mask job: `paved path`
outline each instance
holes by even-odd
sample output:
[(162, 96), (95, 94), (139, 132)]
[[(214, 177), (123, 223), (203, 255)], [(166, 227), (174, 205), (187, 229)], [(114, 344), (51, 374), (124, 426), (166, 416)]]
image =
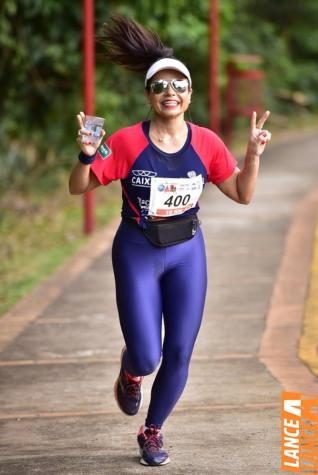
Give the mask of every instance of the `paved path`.
[[(209, 272), (208, 294), (204, 319), (196, 345), (187, 386), (173, 413), (164, 426), (165, 443), (172, 460), (171, 464), (158, 470), (165, 474), (258, 475), (279, 473), (280, 459), (280, 393), (283, 387), (310, 391), (318, 393), (318, 381), (297, 358), (297, 342), (301, 325), (299, 321), (306, 292), (315, 215), (318, 204), (318, 193), (308, 194), (316, 187), (318, 172), (317, 157), (318, 139), (311, 134), (302, 138), (271, 146), (264, 156), (255, 199), (250, 206), (241, 206), (232, 202), (211, 186), (206, 189), (201, 211), (207, 251)], [(0, 321), (0, 399), (0, 474), (13, 475), (100, 475), (152, 473), (155, 469), (139, 466), (135, 432), (143, 422), (154, 374), (145, 379), (145, 405), (135, 418), (126, 417), (120, 413), (113, 399), (113, 384), (118, 372), (118, 359), (123, 342), (115, 309), (114, 286), (108, 245), (113, 229), (99, 233), (87, 247), (47, 283), (27, 298)], [(297, 240), (300, 236), (303, 252), (297, 254)], [(302, 280), (292, 278), (299, 270)], [(301, 371), (302, 377), (298, 380), (296, 371)]]

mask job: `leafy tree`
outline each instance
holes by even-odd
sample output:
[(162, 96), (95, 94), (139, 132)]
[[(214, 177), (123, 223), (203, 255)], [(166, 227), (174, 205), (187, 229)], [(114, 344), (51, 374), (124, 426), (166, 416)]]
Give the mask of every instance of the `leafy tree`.
[[(67, 0), (3, 0), (0, 4), (0, 114), (1, 118), (0, 127), (1, 152), (0, 159), (0, 192), (4, 190), (9, 182), (21, 187), (35, 180), (41, 173), (50, 172), (60, 166), (69, 167), (77, 151), (74, 138), (76, 131), (75, 114), (82, 108), (81, 49), (82, 13), (79, 4), (75, 7)], [(226, 82), (225, 65), (231, 53), (256, 53), (262, 56), (268, 84), (268, 99), (272, 101), (271, 108), (280, 107), (275, 94), (280, 90), (301, 91), (307, 96), (312, 109), (318, 108), (318, 76), (316, 72), (318, 52), (318, 4), (316, 0), (282, 0), (278, 2), (263, 0), (223, 0), (219, 2), (220, 14), (220, 84), (223, 89)], [(194, 88), (194, 100), (191, 105), (191, 113), (194, 121), (206, 126), (208, 115), (208, 28), (209, 0), (197, 0), (194, 8), (191, 0), (163, 0), (159, 2), (118, 0), (107, 2), (95, 0), (96, 22), (96, 34), (100, 32), (102, 23), (108, 19), (111, 11), (128, 15), (158, 32), (166, 44), (173, 47), (176, 55), (188, 65), (192, 72)], [(111, 134), (115, 129), (146, 118), (148, 111), (143, 93), (143, 77), (110, 64), (106, 64), (98, 58), (96, 76), (96, 114), (105, 116), (107, 132)]]

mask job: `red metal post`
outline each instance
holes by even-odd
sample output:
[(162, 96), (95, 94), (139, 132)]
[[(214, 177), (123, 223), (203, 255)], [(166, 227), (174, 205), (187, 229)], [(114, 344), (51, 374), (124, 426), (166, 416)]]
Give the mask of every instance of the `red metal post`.
[(209, 36), (210, 40), (209, 49), (209, 126), (215, 133), (220, 134), (220, 111), (219, 98), (218, 75), (218, 58), (219, 42), (218, 19), (218, 0), (210, 0), (209, 27)]
[[(95, 60), (94, 37), (94, 0), (83, 0), (83, 6), (82, 10), (83, 14), (83, 83), (84, 111), (86, 115), (95, 115)], [(84, 194), (84, 225), (83, 229), (85, 234), (89, 234), (94, 230), (95, 224), (94, 216), (95, 194), (93, 190)]]

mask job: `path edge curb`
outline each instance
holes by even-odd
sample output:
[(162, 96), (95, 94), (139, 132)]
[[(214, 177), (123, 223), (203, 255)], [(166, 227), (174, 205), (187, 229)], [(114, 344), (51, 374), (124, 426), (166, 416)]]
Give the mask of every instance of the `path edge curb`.
[(59, 268), (17, 303), (6, 313), (0, 319), (0, 351), (3, 351), (29, 324), (37, 319), (41, 314), (65, 289), (79, 275), (91, 266), (95, 260), (110, 249), (112, 244), (113, 238), (120, 221), (121, 220), (117, 217), (100, 230), (96, 231), (82, 247), (71, 257)]
[(303, 324), (303, 319), (309, 286), (317, 215), (318, 205), (318, 186), (311, 191), (296, 206), (285, 242), (284, 251), (273, 291), (269, 310), (266, 316), (266, 324), (262, 337), (258, 356), (260, 360), (274, 377), (281, 383), (282, 389), (286, 391), (299, 392), (308, 397), (318, 397), (318, 380), (310, 370), (298, 357), (299, 345)]

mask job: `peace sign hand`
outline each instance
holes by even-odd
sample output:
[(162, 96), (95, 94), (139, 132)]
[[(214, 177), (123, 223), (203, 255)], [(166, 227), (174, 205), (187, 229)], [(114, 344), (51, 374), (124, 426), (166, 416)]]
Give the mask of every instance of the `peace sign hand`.
[(262, 129), (266, 121), (270, 114), (267, 110), (261, 117), (256, 125), (257, 116), (256, 112), (253, 111), (251, 119), (250, 131), (250, 135), (247, 150), (249, 155), (255, 155), (260, 156), (263, 152), (265, 148), (267, 143), (271, 138), (271, 133), (267, 130)]

